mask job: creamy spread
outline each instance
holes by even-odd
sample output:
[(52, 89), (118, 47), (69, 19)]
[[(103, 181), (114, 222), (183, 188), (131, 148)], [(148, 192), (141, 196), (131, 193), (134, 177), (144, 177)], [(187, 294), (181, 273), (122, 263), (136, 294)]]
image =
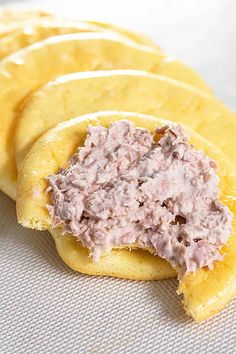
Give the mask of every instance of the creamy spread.
[(220, 249), (231, 233), (232, 215), (227, 207), (218, 200), (219, 190), (218, 186), (219, 178), (216, 173), (216, 163), (189, 144), (181, 125), (166, 126), (156, 130), (154, 136), (146, 129), (136, 128), (131, 121), (117, 121), (108, 128), (90, 125), (84, 145), (72, 158), (68, 168), (48, 178), (53, 203), (48, 208), (53, 220), (53, 227), (62, 226), (65, 231), (71, 233), (87, 248), (95, 261), (99, 260), (100, 255), (114, 248), (135, 244), (142, 248), (152, 249), (155, 254), (169, 261), (174, 265), (180, 265), (184, 271), (192, 271), (205, 266), (212, 267), (215, 260), (222, 260)]

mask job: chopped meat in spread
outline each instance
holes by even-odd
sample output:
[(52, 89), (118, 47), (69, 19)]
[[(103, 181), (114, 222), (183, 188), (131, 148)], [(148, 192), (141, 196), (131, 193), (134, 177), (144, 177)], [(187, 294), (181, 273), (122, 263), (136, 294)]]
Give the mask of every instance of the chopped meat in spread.
[[(48, 208), (53, 220), (53, 227), (62, 226), (65, 231), (73, 234), (87, 248), (95, 261), (99, 260), (100, 255), (114, 248), (136, 243), (142, 248), (151, 248), (155, 254), (169, 261), (174, 265), (181, 265), (184, 271), (194, 271), (198, 268), (206, 266), (212, 267), (215, 260), (221, 260), (220, 249), (227, 240), (231, 232), (232, 216), (228, 208), (218, 200), (219, 191), (218, 187), (219, 179), (216, 173), (216, 163), (189, 144), (181, 126), (177, 125), (166, 126), (156, 130), (154, 136), (146, 129), (136, 128), (131, 121), (117, 121), (108, 128), (90, 125), (84, 145), (72, 159), (68, 168), (55, 175), (48, 177), (53, 204)], [(158, 135), (160, 140), (155, 141)]]

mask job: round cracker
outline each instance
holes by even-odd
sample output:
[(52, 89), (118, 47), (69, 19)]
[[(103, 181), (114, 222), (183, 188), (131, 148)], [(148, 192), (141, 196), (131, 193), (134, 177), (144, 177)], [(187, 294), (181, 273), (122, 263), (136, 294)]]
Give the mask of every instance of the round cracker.
[[(50, 202), (48, 194), (44, 192), (47, 187), (46, 177), (50, 174), (57, 173), (59, 167), (66, 167), (68, 160), (76, 151), (78, 146), (82, 146), (86, 135), (86, 131), (89, 124), (96, 125), (109, 126), (111, 122), (123, 119), (128, 119), (134, 122), (136, 126), (144, 127), (153, 132), (156, 127), (168, 124), (168, 122), (154, 117), (124, 112), (98, 112), (62, 123), (49, 131), (36, 142), (24, 161), (19, 177), (19, 186), (17, 204), (18, 219), (24, 226), (34, 228), (51, 228), (51, 219), (45, 205)], [(222, 309), (236, 294), (236, 223), (234, 217), (233, 231), (228, 243), (222, 251), (225, 255), (223, 261), (216, 262), (212, 271), (206, 268), (199, 269), (195, 272), (187, 274), (181, 278), (178, 292), (184, 295), (184, 305), (188, 314), (198, 321), (206, 319)], [(190, 141), (198, 149), (202, 149), (210, 157), (218, 162), (220, 181), (221, 200), (236, 215), (236, 176), (231, 173), (231, 166), (224, 155), (200, 136), (185, 127)], [(64, 239), (59, 230), (53, 230), (54, 238), (60, 255), (69, 266), (86, 273), (86, 261), (81, 254), (81, 248), (73, 243), (71, 236)], [(142, 269), (142, 265), (132, 259), (133, 250), (129, 253), (130, 258), (123, 257), (121, 253), (130, 251), (123, 250), (117, 252), (122, 258), (106, 263), (108, 268), (102, 268), (96, 272), (94, 268), (88, 268), (87, 274), (100, 274), (122, 276), (132, 279), (134, 275), (136, 267)], [(125, 273), (116, 273), (117, 267), (121, 262), (121, 268)], [(141, 259), (146, 263), (141, 252)], [(159, 258), (152, 255), (153, 260)], [(153, 271), (157, 268), (155, 263)]]

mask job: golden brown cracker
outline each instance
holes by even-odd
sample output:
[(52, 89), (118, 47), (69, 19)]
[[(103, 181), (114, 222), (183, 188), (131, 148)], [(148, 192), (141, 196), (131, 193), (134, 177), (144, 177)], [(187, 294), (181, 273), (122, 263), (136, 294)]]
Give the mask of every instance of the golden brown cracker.
[[(49, 196), (45, 191), (47, 187), (46, 177), (57, 172), (60, 167), (66, 167), (68, 160), (75, 152), (78, 146), (82, 146), (85, 138), (88, 125), (101, 125), (107, 127), (114, 121), (125, 119), (131, 120), (137, 126), (146, 128), (153, 132), (156, 127), (168, 124), (168, 122), (154, 117), (142, 115), (136, 113), (118, 112), (99, 112), (76, 118), (60, 124), (41, 137), (34, 145), (24, 161), (19, 177), (19, 186), (17, 202), (18, 221), (26, 227), (42, 229), (51, 227), (51, 219), (46, 208), (46, 203), (50, 203)], [(221, 310), (236, 294), (236, 224), (234, 218), (233, 231), (228, 243), (223, 250), (225, 254), (223, 261), (215, 263), (213, 271), (207, 268), (199, 269), (193, 273), (188, 273), (180, 279), (179, 293), (183, 293), (183, 302), (188, 314), (198, 321), (206, 319)], [(221, 201), (236, 215), (236, 176), (231, 171), (231, 165), (223, 154), (199, 135), (185, 127), (189, 140), (197, 149), (201, 149), (211, 158), (218, 162), (218, 173), (220, 180)], [(74, 269), (86, 272), (78, 262), (81, 258), (77, 254), (81, 250), (74, 247), (74, 241), (70, 237), (68, 242), (61, 239), (61, 232), (53, 231), (59, 253), (66, 263)], [(94, 269), (86, 271), (90, 274), (108, 274), (109, 270), (105, 267), (100, 273)], [(130, 279), (135, 278), (133, 272), (121, 274)], [(135, 269), (131, 257), (126, 266)], [(120, 276), (111, 270), (110, 275)]]

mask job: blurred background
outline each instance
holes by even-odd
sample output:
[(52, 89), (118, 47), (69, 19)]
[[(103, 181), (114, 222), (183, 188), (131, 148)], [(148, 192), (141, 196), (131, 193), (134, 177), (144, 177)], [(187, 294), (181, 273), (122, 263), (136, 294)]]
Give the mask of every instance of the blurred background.
[[(200, 72), (205, 79), (213, 88), (217, 96), (223, 100), (227, 105), (236, 110), (236, 0), (144, 0), (64, 0), (59, 1), (55, 0), (27, 1), (18, 1), (19, 5), (25, 3), (55, 11), (64, 16), (72, 16), (80, 19), (101, 20), (115, 23), (140, 32), (144, 32), (157, 42), (166, 52), (184, 61)], [(10, 5), (17, 2), (9, 0), (0, 0), (0, 5)]]

